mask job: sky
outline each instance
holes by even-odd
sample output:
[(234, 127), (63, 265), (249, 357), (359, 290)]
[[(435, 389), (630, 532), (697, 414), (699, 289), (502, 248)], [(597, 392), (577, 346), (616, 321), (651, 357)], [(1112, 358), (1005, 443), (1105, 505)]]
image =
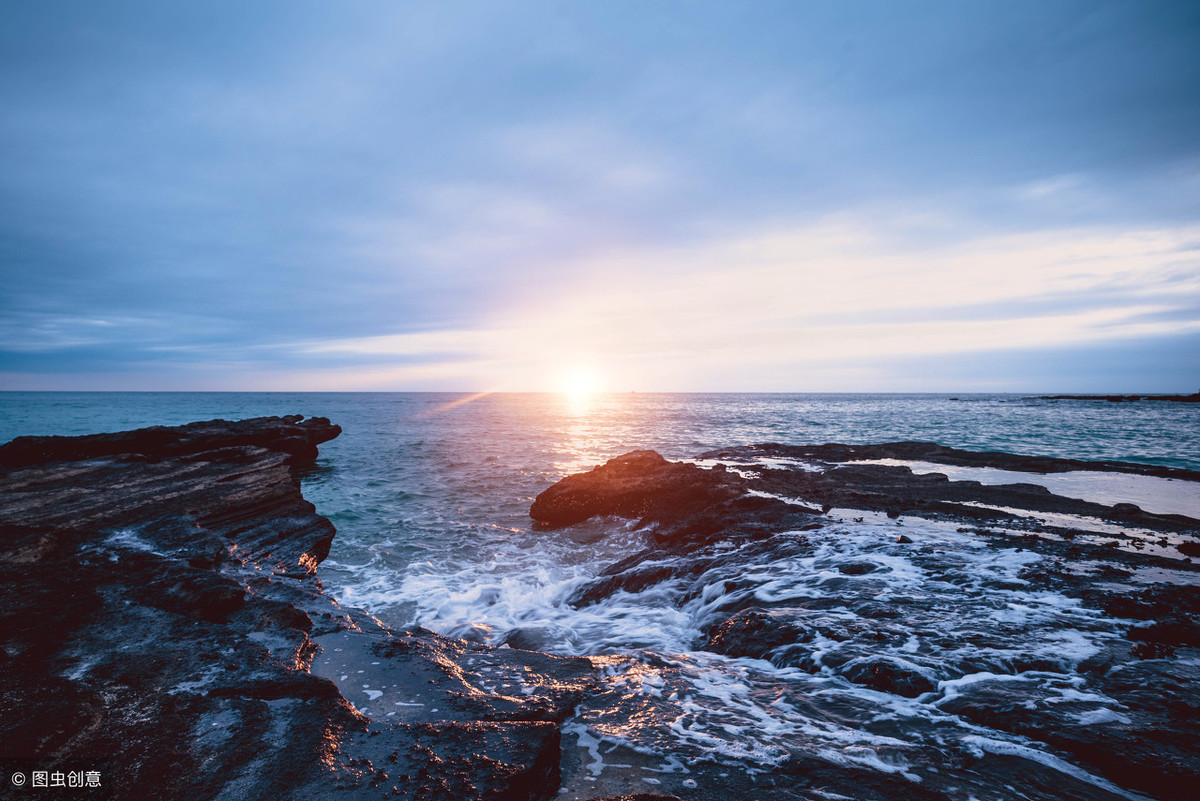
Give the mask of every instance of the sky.
[(0, 389), (534, 391), (587, 387), (613, 391), (1192, 392), (1200, 388), (1200, 4), (1193, 2), (622, 2), (42, 2), (5, 5), (0, 21)]

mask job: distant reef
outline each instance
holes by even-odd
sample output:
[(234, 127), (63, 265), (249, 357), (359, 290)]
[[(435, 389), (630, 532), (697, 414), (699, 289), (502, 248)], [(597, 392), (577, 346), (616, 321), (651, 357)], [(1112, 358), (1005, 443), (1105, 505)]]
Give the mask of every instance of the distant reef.
[(1159, 401), (1190, 403), (1200, 402), (1200, 392), (1187, 395), (1172, 394), (1158, 395), (1060, 395), (1040, 396), (1042, 400), (1086, 400), (1116, 402)]

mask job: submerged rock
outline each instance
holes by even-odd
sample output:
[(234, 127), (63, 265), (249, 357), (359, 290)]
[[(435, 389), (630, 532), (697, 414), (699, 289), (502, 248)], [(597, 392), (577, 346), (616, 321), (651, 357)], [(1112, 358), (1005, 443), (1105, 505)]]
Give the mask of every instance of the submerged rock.
[(911, 698), (915, 697), (934, 690), (937, 684), (937, 677), (931, 675), (929, 671), (908, 661), (890, 657), (865, 657), (846, 663), (840, 670), (841, 674), (854, 683), (864, 685), (880, 691)]
[(814, 634), (812, 629), (800, 621), (795, 614), (784, 611), (749, 608), (738, 612), (716, 627), (709, 636), (704, 647), (713, 652), (735, 657), (765, 658), (777, 648), (811, 640)]

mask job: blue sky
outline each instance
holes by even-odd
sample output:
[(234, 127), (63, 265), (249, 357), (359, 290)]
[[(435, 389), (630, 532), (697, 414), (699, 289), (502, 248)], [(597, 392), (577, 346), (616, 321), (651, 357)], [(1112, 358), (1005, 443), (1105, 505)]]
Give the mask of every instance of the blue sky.
[(5, 7), (0, 45), (0, 386), (11, 389), (216, 389), (543, 390), (578, 382), (613, 390), (911, 391), (1193, 391), (1200, 386), (1200, 4), (1164, 2), (336, 3), (48, 3)]

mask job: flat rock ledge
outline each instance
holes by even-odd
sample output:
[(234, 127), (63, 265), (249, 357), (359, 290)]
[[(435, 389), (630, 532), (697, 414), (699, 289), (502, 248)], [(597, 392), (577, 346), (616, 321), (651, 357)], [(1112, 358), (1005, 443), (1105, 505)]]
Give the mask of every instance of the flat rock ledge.
[[(314, 569), (328, 553), (335, 528), (301, 496), (298, 473), (341, 428), (324, 419), (289, 416), (228, 422), (223, 420), (84, 437), (22, 437), (0, 448), (0, 763), (7, 793), (10, 771), (98, 771), (101, 787), (70, 789), (71, 798), (242, 799), (531, 799), (552, 797), (559, 790), (560, 725), (595, 678), (591, 661), (466, 643), (423, 631), (392, 631), (361, 611), (343, 608), (323, 593)], [(360, 671), (402, 701), (391, 716), (367, 708)], [(27, 786), (22, 797), (43, 798)]]

